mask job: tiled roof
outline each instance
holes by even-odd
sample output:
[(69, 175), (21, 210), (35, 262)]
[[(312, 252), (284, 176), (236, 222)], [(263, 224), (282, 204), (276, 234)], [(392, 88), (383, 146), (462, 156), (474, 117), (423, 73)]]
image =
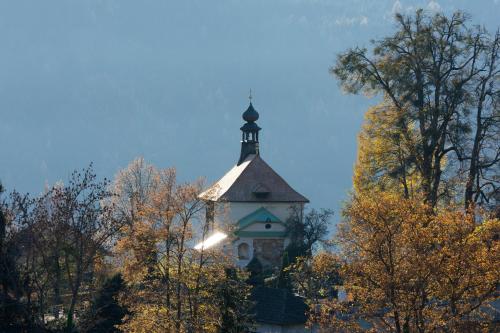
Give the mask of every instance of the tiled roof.
[(217, 182), (199, 196), (203, 199), (214, 201), (243, 202), (309, 202), (309, 200), (297, 192), (281, 177), (258, 155), (250, 155), (240, 165), (236, 165)]
[(305, 324), (307, 320), (307, 306), (301, 297), (296, 296), (286, 289), (279, 289), (259, 286), (253, 289), (251, 298), (255, 302), (254, 309), (255, 319), (258, 323), (262, 323), (278, 325), (282, 325)]

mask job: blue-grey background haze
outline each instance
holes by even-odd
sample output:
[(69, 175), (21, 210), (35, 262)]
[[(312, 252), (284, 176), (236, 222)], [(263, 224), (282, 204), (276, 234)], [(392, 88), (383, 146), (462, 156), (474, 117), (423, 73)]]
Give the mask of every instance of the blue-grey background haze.
[(73, 169), (86, 167), (92, 160), (98, 175), (109, 178), (139, 155), (159, 167), (176, 166), (182, 181), (204, 176), (209, 184), (226, 172), (239, 158), (241, 114), (247, 107), (249, 88), (254, 90), (254, 106), (260, 113), (262, 157), (296, 189), (310, 199), (312, 207), (330, 207), (338, 211), (351, 186), (352, 167), (356, 157), (356, 139), (366, 108), (377, 101), (366, 97), (344, 95), (328, 71), (338, 53), (354, 45), (369, 46), (369, 40), (389, 34), (394, 26), (392, 16), (395, 11), (411, 11), (418, 7), (449, 13), (461, 8), (472, 15), (472, 21), (484, 25), (492, 32), (498, 27), (500, 4), (498, 0), (467, 0), (412, 1), (366, 0), (334, 1), (320, 0), (186, 1), (116, 0), (44, 1), (2, 0), (0, 5), (0, 178), (6, 188), (37, 194), (48, 184), (67, 179)]

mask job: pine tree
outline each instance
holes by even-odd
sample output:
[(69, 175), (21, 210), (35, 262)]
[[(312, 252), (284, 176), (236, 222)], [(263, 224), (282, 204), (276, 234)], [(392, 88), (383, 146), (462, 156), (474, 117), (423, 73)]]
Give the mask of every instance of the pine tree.
[(98, 292), (98, 293), (87, 315), (82, 326), (82, 332), (109, 333), (122, 332), (114, 326), (119, 325), (124, 317), (128, 312), (126, 308), (119, 304), (118, 297), (121, 292), (125, 292), (125, 284), (121, 274), (116, 274), (107, 280)]

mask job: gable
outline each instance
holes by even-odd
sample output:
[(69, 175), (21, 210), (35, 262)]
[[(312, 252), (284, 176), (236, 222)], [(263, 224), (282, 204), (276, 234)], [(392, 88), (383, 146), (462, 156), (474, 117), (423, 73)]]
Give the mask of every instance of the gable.
[[(238, 223), (238, 228), (235, 232), (235, 235), (241, 237), (277, 237), (279, 238), (286, 237), (287, 233), (285, 224), (273, 214), (263, 207), (262, 207), (239, 220)], [(269, 229), (268, 229), (263, 226), (270, 224)]]
[(271, 213), (266, 209), (266, 208), (262, 207), (257, 210), (244, 217), (238, 221), (238, 226), (240, 230), (245, 228), (251, 225), (252, 224), (261, 222), (270, 223), (277, 223), (284, 224), (281, 220)]
[(282, 202), (305, 203), (309, 200), (297, 192), (280, 176), (258, 155), (251, 155), (241, 164), (234, 167), (214, 185), (200, 195), (201, 199), (216, 201), (239, 202)]

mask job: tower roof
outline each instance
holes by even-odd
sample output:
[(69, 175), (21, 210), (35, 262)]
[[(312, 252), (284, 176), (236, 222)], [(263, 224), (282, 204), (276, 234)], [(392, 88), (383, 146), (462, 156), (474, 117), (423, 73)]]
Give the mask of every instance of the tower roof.
[(281, 177), (258, 155), (249, 155), (244, 161), (235, 166), (218, 181), (208, 189), (199, 195), (201, 199), (213, 201), (244, 202), (296, 202), (306, 203), (310, 201), (296, 191)]
[(244, 124), (240, 129), (244, 132), (259, 131), (261, 129), (256, 123), (252, 122), (248, 122)]
[(242, 116), (243, 120), (247, 121), (248, 122), (254, 122), (258, 120), (259, 119), (259, 115), (257, 111), (254, 108), (251, 102), (250, 103), (247, 109), (243, 114)]

